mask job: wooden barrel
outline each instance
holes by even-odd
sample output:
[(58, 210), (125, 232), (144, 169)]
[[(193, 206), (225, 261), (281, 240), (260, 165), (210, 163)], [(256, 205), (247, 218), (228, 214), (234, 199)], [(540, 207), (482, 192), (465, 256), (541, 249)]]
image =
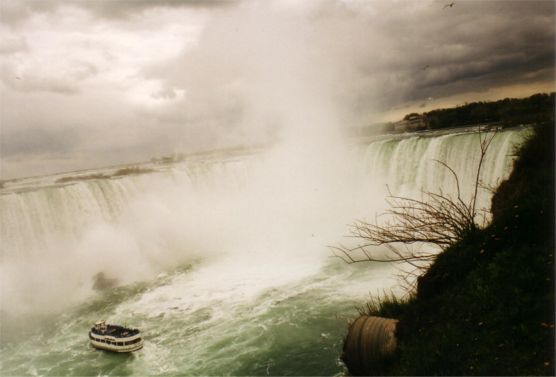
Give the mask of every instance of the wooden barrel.
[(381, 374), (381, 367), (386, 360), (393, 354), (396, 349), (397, 344), (396, 335), (396, 329), (398, 321), (394, 319), (363, 315), (355, 320), (349, 327), (344, 343), (342, 358), (343, 361), (352, 375), (377, 375)]

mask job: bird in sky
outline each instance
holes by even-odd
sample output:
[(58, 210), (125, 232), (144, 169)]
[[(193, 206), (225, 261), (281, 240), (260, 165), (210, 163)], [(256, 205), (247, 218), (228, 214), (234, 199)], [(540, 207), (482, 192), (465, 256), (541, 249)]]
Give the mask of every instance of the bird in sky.
[(447, 8), (448, 7), (453, 7), (455, 4), (455, 2), (452, 2), (452, 3), (444, 5), (443, 9)]
[(423, 70), (429, 69), (428, 68), (431, 66), (427, 64), (427, 66), (426, 64), (423, 68)]

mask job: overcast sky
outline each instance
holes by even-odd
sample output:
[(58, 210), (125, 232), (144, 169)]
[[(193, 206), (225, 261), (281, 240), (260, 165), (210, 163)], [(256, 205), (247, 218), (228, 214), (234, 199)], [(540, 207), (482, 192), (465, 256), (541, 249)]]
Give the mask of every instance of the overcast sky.
[(0, 4), (0, 178), (4, 179), (145, 160), (153, 156), (225, 146), (268, 142), (286, 135), (310, 140), (310, 134), (399, 118), (411, 110), (421, 111), (477, 100), (517, 97), (554, 90), (555, 3), (551, 1), (456, 1), (452, 7), (445, 6), (452, 1), (263, 0), (259, 1), (207, 0), (108, 0), (56, 1), (2, 0)]

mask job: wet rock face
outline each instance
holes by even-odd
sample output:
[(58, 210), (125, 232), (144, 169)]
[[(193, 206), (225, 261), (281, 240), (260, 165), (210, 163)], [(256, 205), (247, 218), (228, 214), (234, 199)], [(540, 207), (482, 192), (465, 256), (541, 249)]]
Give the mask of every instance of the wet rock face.
[(115, 278), (110, 278), (106, 276), (104, 272), (99, 272), (93, 276), (93, 284), (92, 288), (97, 291), (100, 291), (115, 287), (117, 284), (117, 279)]
[(398, 320), (386, 318), (364, 315), (355, 320), (349, 327), (348, 334), (345, 339), (342, 357), (344, 363), (352, 375), (381, 375), (383, 366), (387, 363), (395, 351), (397, 346), (396, 331)]

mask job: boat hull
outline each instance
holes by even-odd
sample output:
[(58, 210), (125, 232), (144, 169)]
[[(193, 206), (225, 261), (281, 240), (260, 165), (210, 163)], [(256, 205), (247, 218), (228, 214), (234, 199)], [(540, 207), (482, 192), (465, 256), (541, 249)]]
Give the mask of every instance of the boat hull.
[(97, 349), (113, 352), (123, 353), (132, 352), (139, 350), (143, 348), (143, 340), (139, 333), (134, 334), (131, 336), (126, 338), (109, 336), (110, 335), (102, 335), (96, 334), (91, 331), (89, 334), (89, 338), (91, 346)]
[(128, 353), (132, 352), (137, 351), (143, 348), (143, 341), (137, 343), (130, 346), (116, 346), (108, 344), (98, 342), (94, 341), (91, 340), (91, 345), (93, 348), (105, 351), (121, 353)]

